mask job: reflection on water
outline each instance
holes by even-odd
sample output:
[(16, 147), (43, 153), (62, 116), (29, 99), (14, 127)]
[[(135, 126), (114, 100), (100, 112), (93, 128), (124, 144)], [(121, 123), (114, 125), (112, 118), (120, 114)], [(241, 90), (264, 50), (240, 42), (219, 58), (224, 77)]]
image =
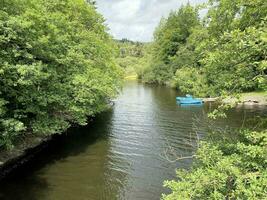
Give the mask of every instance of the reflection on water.
[[(45, 152), (41, 154), (18, 173), (0, 184), (0, 199), (17, 200), (88, 200), (122, 199), (133, 200), (149, 200), (160, 199), (161, 193), (166, 192), (162, 185), (163, 180), (175, 178), (175, 168), (187, 168), (191, 166), (192, 160), (182, 160), (178, 162), (170, 163), (161, 156), (167, 147), (171, 147), (179, 154), (190, 154), (194, 150), (187, 142), (194, 139), (191, 133), (197, 129), (201, 136), (205, 135), (207, 117), (207, 112), (211, 110), (211, 105), (183, 107), (177, 105), (174, 98), (179, 94), (174, 90), (159, 86), (148, 86), (129, 81), (125, 86), (113, 109), (100, 115), (86, 127), (72, 129), (68, 131), (67, 136), (63, 136), (57, 141)], [(245, 112), (247, 118), (257, 115), (265, 115), (267, 110), (260, 107), (247, 108), (240, 107), (229, 112), (229, 118), (216, 122), (216, 126), (221, 127), (228, 126), (233, 128), (241, 126)]]

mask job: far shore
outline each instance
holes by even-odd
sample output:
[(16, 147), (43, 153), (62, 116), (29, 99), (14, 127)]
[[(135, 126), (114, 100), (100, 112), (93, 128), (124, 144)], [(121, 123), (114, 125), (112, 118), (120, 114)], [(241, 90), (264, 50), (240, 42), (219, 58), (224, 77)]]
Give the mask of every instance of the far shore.
[[(235, 97), (230, 97), (222, 100), (223, 102), (224, 103), (229, 104), (233, 103), (238, 102), (238, 104), (251, 105), (267, 105), (267, 91), (261, 91), (257, 92), (253, 92), (238, 94), (239, 98)], [(214, 97), (216, 98), (202, 98), (204, 102), (215, 102), (219, 100), (219, 97)]]
[(135, 80), (139, 77), (136, 75), (130, 75), (128, 76), (127, 76), (123, 79), (128, 80)]

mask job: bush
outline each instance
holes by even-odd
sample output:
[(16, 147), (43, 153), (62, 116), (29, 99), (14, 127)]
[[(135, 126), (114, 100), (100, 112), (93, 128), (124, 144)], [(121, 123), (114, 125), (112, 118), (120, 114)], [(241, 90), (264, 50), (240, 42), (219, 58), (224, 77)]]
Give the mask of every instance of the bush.
[(168, 67), (167, 65), (162, 62), (156, 62), (154, 63), (146, 69), (146, 70), (143, 77), (144, 82), (149, 83), (166, 84), (169, 82), (172, 76), (172, 72), (171, 71)]
[(209, 142), (203, 143), (197, 153), (197, 164), (191, 171), (179, 170), (177, 172), (178, 180), (166, 181), (164, 185), (172, 190), (172, 193), (168, 195), (163, 195), (162, 199), (166, 200), (191, 199), (267, 199), (267, 130), (259, 132), (245, 130), (240, 132), (238, 139), (230, 141), (216, 140), (221, 142)]
[(182, 69), (178, 69), (172, 81), (172, 86), (178, 89), (184, 93), (188, 93), (193, 94), (199, 97), (205, 97), (209, 95), (208, 88), (205, 77), (201, 71), (194, 68), (180, 68)]

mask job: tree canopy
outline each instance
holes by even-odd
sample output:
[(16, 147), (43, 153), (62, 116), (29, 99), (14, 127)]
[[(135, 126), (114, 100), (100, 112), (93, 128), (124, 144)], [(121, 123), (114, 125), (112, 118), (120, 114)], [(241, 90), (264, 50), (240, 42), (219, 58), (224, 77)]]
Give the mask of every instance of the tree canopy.
[(115, 55), (113, 42), (106, 30), (103, 17), (97, 13), (94, 7), (83, 0), (5, 0), (0, 2), (0, 117), (0, 147), (12, 147), (12, 143), (18, 134), (28, 134), (45, 135), (62, 132), (73, 123), (86, 124), (87, 118), (105, 109), (107, 100), (114, 97), (119, 89), (120, 81), (120, 72), (114, 60)]
[(207, 15), (201, 20), (198, 13), (201, 6), (193, 7), (189, 4), (183, 6), (177, 11), (170, 14), (166, 19), (162, 19), (159, 25), (155, 31), (155, 38), (151, 49), (153, 60), (143, 76), (144, 81), (171, 85), (185, 92), (190, 92), (199, 96), (216, 96), (221, 95), (224, 91), (231, 92), (239, 92), (259, 90), (266, 88), (266, 75), (267, 71), (266, 60), (266, 51), (267, 47), (266, 40), (266, 21), (267, 12), (265, 0), (251, 0), (247, 1), (241, 0), (211, 0), (206, 7), (208, 10)]
[(123, 71), (125, 76), (136, 76), (137, 73), (141, 73), (141, 71), (143, 67), (147, 61), (147, 48), (148, 44), (139, 42), (135, 42), (127, 39), (125, 38), (126, 39), (118, 40), (116, 41), (118, 52), (118, 54), (116, 58), (116, 61)]

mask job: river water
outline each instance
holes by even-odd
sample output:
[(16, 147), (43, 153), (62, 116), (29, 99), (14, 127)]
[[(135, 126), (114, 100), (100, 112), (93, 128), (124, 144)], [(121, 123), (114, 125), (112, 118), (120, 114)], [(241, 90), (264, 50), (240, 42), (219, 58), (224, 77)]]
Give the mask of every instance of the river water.
[[(201, 138), (206, 134), (208, 125), (207, 120), (207, 113), (212, 109), (211, 105), (183, 107), (176, 105), (175, 98), (179, 93), (175, 90), (161, 86), (148, 86), (133, 81), (126, 83), (113, 108), (97, 117), (85, 127), (79, 128), (73, 128), (58, 140), (31, 162), (26, 165), (23, 169), (16, 173), (0, 184), (0, 199), (15, 200), (118, 200), (153, 200), (160, 199), (162, 193), (169, 191), (162, 187), (164, 180), (175, 178), (175, 168), (189, 168), (192, 163), (190, 159), (172, 162), (174, 157), (190, 155), (195, 151), (196, 141), (196, 133)], [(242, 126), (244, 117), (248, 119), (253, 116), (266, 114), (266, 110), (261, 107), (242, 107), (230, 110), (228, 119), (218, 121), (212, 126), (218, 128), (236, 128)]]

